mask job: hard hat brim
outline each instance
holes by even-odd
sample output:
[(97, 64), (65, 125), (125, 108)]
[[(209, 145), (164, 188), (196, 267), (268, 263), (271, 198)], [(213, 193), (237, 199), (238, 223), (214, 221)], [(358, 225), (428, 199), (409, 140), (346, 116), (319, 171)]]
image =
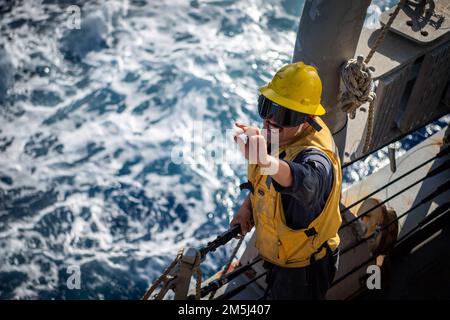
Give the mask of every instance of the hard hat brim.
[(310, 104), (306, 105), (294, 100), (288, 99), (278, 94), (272, 89), (267, 86), (262, 86), (264, 87), (259, 88), (259, 92), (267, 98), (272, 101), (286, 108), (290, 109), (294, 111), (312, 115), (318, 115), (316, 116), (324, 115), (326, 112), (325, 108), (320, 104)]

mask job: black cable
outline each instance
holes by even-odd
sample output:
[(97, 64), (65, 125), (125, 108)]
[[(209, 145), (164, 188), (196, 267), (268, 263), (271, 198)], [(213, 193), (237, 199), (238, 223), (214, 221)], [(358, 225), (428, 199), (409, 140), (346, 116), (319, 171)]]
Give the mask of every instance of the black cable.
[[(392, 196), (386, 199), (370, 209), (343, 225), (340, 229), (345, 227), (365, 216), (372, 211), (424, 180), (441, 172), (449, 168), (450, 166), (450, 161), (448, 160), (443, 164), (432, 170), (426, 175), (409, 186), (401, 190)], [(218, 289), (228, 282), (249, 269), (252, 265), (261, 260), (261, 257), (249, 264), (231, 272), (220, 281), (220, 279), (215, 280), (202, 289), (201, 297), (204, 297), (212, 291)], [(236, 236), (240, 232), (239, 225), (235, 225), (229, 230), (220, 235), (213, 241), (207, 244), (205, 248), (201, 249), (204, 255), (209, 252), (226, 243)], [(359, 200), (348, 207), (343, 209), (344, 211), (363, 201), (369, 197), (390, 185), (398, 181), (423, 166), (437, 158), (449, 153), (450, 147), (447, 147), (442, 150), (434, 157), (429, 159), (423, 163), (416, 167), (377, 190), (370, 194), (364, 198)], [(423, 199), (417, 204), (395, 219), (383, 227), (378, 231), (384, 230), (392, 224), (421, 205), (428, 201), (429, 197), (434, 195), (439, 188), (436, 191)], [(247, 283), (217, 298), (218, 299), (225, 299), (232, 293), (231, 297), (244, 289), (244, 287), (256, 280), (254, 278)], [(367, 241), (373, 236), (363, 239), (351, 246), (343, 250), (341, 254), (344, 254), (349, 251)], [(361, 266), (356, 267), (355, 271), (365, 264), (368, 262), (364, 262)], [(441, 187), (446, 185), (449, 183), (439, 186)], [(261, 277), (263, 275), (259, 275), (257, 278)]]
[(245, 288), (252, 283), (256, 281), (267, 274), (267, 272), (263, 272), (263, 273), (248, 281), (242, 285), (232, 290), (231, 290), (216, 298), (215, 300), (227, 300), (231, 298), (239, 293)]
[(418, 203), (402, 214), (395, 219), (391, 221), (385, 225), (380, 229), (380, 231), (386, 229), (391, 225), (405, 216), (419, 206), (424, 204), (430, 201), (446, 191), (450, 190), (450, 180), (439, 186), (436, 190), (424, 198)]
[[(395, 183), (422, 167), (434, 160), (450, 153), (450, 145), (448, 146), (447, 146), (438, 153), (433, 157), (429, 159), (405, 173), (391, 181), (374, 191), (346, 207), (341, 211), (341, 213), (347, 211), (353, 207), (374, 195), (384, 189)], [(343, 228), (344, 226), (340, 227)]]
[(343, 169), (359, 161), (368, 157), (372, 154), (388, 145), (397, 141), (399, 141), (404, 138), (411, 134), (413, 134), (418, 131), (422, 129), (426, 128), (426, 126), (434, 122), (439, 120), (443, 115), (438, 115), (429, 121), (428, 123), (410, 130), (411, 131), (404, 132), (401, 134), (395, 137), (391, 140), (370, 150), (370, 153), (365, 154), (359, 157), (355, 157), (348, 162), (341, 165), (342, 169)]
[[(450, 201), (437, 208), (429, 215), (420, 222), (420, 223), (404, 236), (399, 239), (393, 244), (394, 248), (399, 246), (406, 241), (408, 237), (411, 237), (414, 232), (425, 224), (426, 224), (426, 220), (432, 220), (428, 217), (433, 216), (436, 218), (440, 218), (444, 214), (448, 214), (450, 211), (448, 210), (450, 206)], [(331, 286), (333, 286), (340, 282), (364, 266), (368, 263), (377, 257), (371, 257), (352, 269), (348, 272), (333, 282)]]
[[(240, 233), (240, 225), (234, 225), (228, 230), (217, 236), (215, 240), (208, 242), (206, 246), (199, 249), (202, 260), (206, 255), (207, 253), (215, 251), (219, 247), (226, 244)], [(247, 270), (253, 265), (261, 260), (261, 258), (257, 258), (252, 262), (232, 272), (220, 279), (210, 282), (206, 287), (202, 288), (201, 297), (205, 296), (212, 291), (219, 289), (219, 288)], [(387, 184), (355, 202), (342, 210), (342, 212), (346, 211), (370, 197), (383, 189), (396, 182), (435, 159), (444, 155), (448, 154), (450, 150), (450, 146), (447, 146), (434, 157), (429, 159), (423, 163), (410, 170), (406, 173), (391, 181)], [(378, 207), (420, 182), (448, 168), (447, 160), (445, 164), (431, 171), (424, 177), (380, 203), (340, 227), (341, 229), (360, 219)], [(218, 299), (225, 299), (233, 296), (243, 290), (244, 287), (250, 284), (266, 274), (265, 272), (240, 287), (236, 288), (229, 292), (217, 298)], [(369, 237), (362, 240), (341, 252), (343, 254), (371, 238)], [(384, 227), (388, 227), (391, 223), (396, 221), (419, 205), (424, 203), (421, 203), (412, 208)]]
[[(210, 282), (205, 286), (201, 289), (201, 296), (202, 298), (206, 296), (212, 291), (217, 290), (241, 274), (245, 272), (251, 268), (254, 265), (262, 260), (261, 256), (256, 258), (251, 262), (245, 265), (238, 268), (227, 274), (222, 278), (217, 279)], [(194, 298), (193, 294), (192, 297)]]
[(366, 260), (362, 263), (355, 267), (345, 274), (333, 282), (330, 287), (332, 287), (354, 273), (361, 268), (371, 261), (377, 258), (375, 257), (370, 257), (370, 258)]
[(405, 234), (399, 239), (395, 242), (396, 247), (400, 246), (403, 242), (407, 241), (409, 237), (412, 237), (415, 232), (425, 226), (429, 223), (436, 219), (436, 220), (442, 217), (442, 215), (446, 214), (449, 212), (450, 208), (450, 201), (449, 201), (445, 203), (436, 208), (433, 212), (428, 215), (414, 227)]
[(344, 228), (365, 216), (372, 211), (377, 208), (396, 197), (402, 193), (408, 190), (419, 183), (425, 180), (426, 179), (438, 174), (447, 169), (450, 168), (450, 159), (442, 164), (441, 164), (441, 165), (430, 171), (423, 177), (401, 190), (389, 197), (379, 203), (366, 211), (362, 213), (348, 222), (342, 225), (341, 226), (339, 230), (343, 229)]
[[(415, 205), (381, 228), (379, 231), (385, 230), (391, 225), (399, 220), (420, 206), (431, 200), (446, 191), (450, 189), (450, 181), (448, 181), (438, 187), (431, 193), (420, 201)], [(225, 300), (234, 296), (243, 290), (243, 289), (263, 276), (267, 274), (267, 272), (265, 272), (250, 280), (244, 284), (216, 298), (218, 300)], [(349, 272), (342, 276), (332, 283), (333, 286), (349, 276), (377, 257), (371, 257), (359, 265), (354, 268)], [(221, 284), (217, 283), (212, 286), (219, 285), (219, 288), (230, 280), (243, 272), (241, 269), (245, 268), (246, 269), (250, 268), (254, 263), (259, 262), (260, 258), (251, 263), (236, 270), (233, 272), (242, 271), (237, 274), (230, 273), (231, 279), (227, 278), (227, 282)], [(448, 166), (449, 160), (447, 162), (433, 170), (426, 176), (424, 178), (434, 175), (446, 169)], [(344, 254), (365, 242), (369, 240), (371, 237), (362, 239), (355, 244), (343, 250), (341, 254)], [(204, 294), (202, 291), (202, 297), (206, 296), (213, 288), (205, 287)], [(405, 238), (403, 237), (396, 242), (396, 243)], [(375, 208), (371, 208), (368, 212), (372, 211)]]
[(207, 245), (199, 249), (200, 254), (203, 260), (207, 253), (215, 251), (217, 248), (227, 243), (232, 239), (239, 235), (241, 229), (239, 224), (236, 224), (232, 226), (228, 230), (219, 235), (212, 241), (207, 243)]
[[(448, 181), (441, 185), (437, 188), (431, 193), (409, 209), (400, 215), (395, 219), (394, 219), (379, 229), (379, 232), (384, 230), (388, 228), (389, 226), (398, 221), (405, 216), (420, 206), (431, 200), (436, 197), (440, 194), (450, 189), (450, 181)], [(375, 234), (375, 233), (369, 237), (361, 239), (361, 240), (354, 244), (342, 250), (342, 255), (353, 249), (372, 238)]]

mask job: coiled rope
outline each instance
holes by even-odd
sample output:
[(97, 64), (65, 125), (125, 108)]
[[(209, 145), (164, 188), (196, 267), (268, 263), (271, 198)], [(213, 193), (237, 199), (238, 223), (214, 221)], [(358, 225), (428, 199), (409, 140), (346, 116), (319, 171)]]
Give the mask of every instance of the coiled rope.
[(355, 119), (356, 111), (362, 104), (368, 102), (369, 105), (366, 134), (363, 147), (363, 153), (367, 153), (371, 143), (373, 133), (374, 111), (374, 103), (376, 98), (374, 81), (372, 79), (372, 72), (375, 71), (374, 67), (369, 67), (368, 64), (384, 38), (388, 30), (397, 16), (401, 8), (404, 4), (406, 0), (400, 0), (395, 9), (390, 16), (389, 20), (382, 28), (378, 37), (366, 58), (359, 56), (348, 60), (341, 69), (341, 79), (344, 86), (341, 91), (338, 98), (342, 111), (348, 113), (350, 118)]
[(369, 102), (369, 110), (367, 122), (367, 129), (364, 142), (363, 153), (366, 153), (369, 149), (373, 132), (374, 108), (374, 102), (376, 98), (372, 76), (373, 67), (369, 67), (364, 63), (364, 59), (361, 55), (354, 59), (349, 59), (341, 70), (341, 78), (344, 84), (346, 90), (343, 91), (340, 97), (341, 110), (348, 113), (350, 118), (354, 119), (356, 115), (356, 110), (364, 103)]

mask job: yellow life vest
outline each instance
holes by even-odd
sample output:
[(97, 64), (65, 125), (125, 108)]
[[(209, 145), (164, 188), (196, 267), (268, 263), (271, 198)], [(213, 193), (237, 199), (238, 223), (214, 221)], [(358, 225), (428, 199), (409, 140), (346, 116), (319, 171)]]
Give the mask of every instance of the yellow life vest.
[(312, 254), (317, 261), (326, 255), (326, 242), (333, 251), (338, 247), (340, 240), (338, 234), (338, 230), (342, 222), (339, 207), (342, 179), (340, 162), (333, 138), (328, 128), (320, 118), (314, 118), (323, 130), (317, 131), (311, 127), (307, 127), (297, 140), (290, 144), (279, 149), (277, 153), (280, 154), (284, 151), (286, 155), (283, 160), (293, 160), (302, 151), (309, 148), (317, 148), (326, 154), (332, 163), (334, 174), (332, 189), (325, 204), (324, 209), (317, 218), (312, 221), (306, 229), (293, 230), (286, 225), (284, 212), (280, 193), (276, 192), (272, 183), (267, 184), (267, 175), (261, 175), (259, 165), (248, 165), (248, 179), (252, 186), (252, 191), (250, 195), (254, 220), (256, 229), (256, 246), (261, 256), (266, 260), (277, 265), (296, 268), (309, 265)]

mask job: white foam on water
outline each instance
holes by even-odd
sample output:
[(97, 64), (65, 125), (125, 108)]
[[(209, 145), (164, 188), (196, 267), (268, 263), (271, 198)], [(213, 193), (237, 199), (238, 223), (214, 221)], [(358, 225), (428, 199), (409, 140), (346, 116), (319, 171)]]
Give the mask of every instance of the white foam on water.
[[(0, 108), (1, 138), (14, 140), (0, 155), (0, 177), (7, 176), (13, 181), (0, 181), (0, 194), (8, 205), (0, 205), (0, 273), (18, 272), (27, 276), (7, 292), (0, 292), (0, 297), (33, 298), (46, 296), (69, 297), (64, 289), (67, 265), (79, 265), (92, 278), (85, 291), (88, 297), (104, 298), (117, 297), (138, 298), (142, 292), (127, 295), (128, 288), (154, 280), (181, 247), (205, 244), (226, 228), (242, 196), (237, 186), (245, 179), (246, 168), (238, 151), (229, 153), (230, 163), (212, 163), (208, 152), (212, 149), (223, 155), (233, 143), (225, 130), (232, 129), (236, 120), (252, 124), (259, 124), (256, 108), (257, 89), (269, 81), (275, 71), (290, 60), (295, 41), (299, 13), (286, 12), (280, 0), (261, 0), (220, 2), (175, 0), (150, 2), (141, 7), (117, 0), (89, 2), (82, 6), (82, 34), (67, 29), (66, 6), (26, 1), (18, 3), (2, 17), (1, 24), (12, 37), (5, 45), (12, 68), (20, 77), (10, 89), (17, 99)], [(386, 151), (382, 151), (351, 169), (349, 184), (386, 163)], [(183, 141), (202, 151), (193, 159), (195, 164), (175, 164), (170, 161), (172, 148)], [(217, 271), (227, 258), (230, 246), (216, 251), (203, 266), (206, 275)], [(196, 139), (189, 134), (200, 121), (205, 128), (219, 130), (225, 139)], [(376, 0), (372, 6), (372, 23), (377, 20), (380, 5), (393, 5)], [(112, 276), (127, 274), (125, 281), (108, 287)], [(12, 29), (19, 18), (32, 21)], [(65, 51), (76, 56), (74, 62), (64, 57)]]

